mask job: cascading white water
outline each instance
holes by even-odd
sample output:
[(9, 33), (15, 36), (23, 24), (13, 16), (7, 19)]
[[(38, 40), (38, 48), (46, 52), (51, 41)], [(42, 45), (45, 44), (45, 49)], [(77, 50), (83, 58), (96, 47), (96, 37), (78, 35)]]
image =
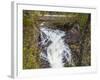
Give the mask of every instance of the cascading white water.
[(41, 27), (40, 30), (40, 35), (41, 33), (40, 37), (41, 39), (40, 43), (42, 47), (43, 47), (41, 52), (40, 57), (46, 61), (48, 61), (51, 67), (53, 68), (57, 68), (64, 67), (64, 64), (63, 59), (65, 58), (68, 64), (69, 63), (71, 62), (71, 51), (68, 45), (68, 43), (67, 45), (64, 41), (64, 38), (62, 38), (66, 35), (64, 31), (58, 30), (56, 28), (56, 30), (45, 27)]

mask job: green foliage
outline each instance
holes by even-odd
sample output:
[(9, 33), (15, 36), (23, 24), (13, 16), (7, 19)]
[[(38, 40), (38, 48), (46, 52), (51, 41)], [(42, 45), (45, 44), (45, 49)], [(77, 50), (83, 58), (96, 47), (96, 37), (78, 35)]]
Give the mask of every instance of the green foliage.
[(38, 68), (39, 66), (39, 58), (38, 60), (39, 52), (38, 47), (37, 42), (38, 44), (37, 40), (38, 42), (37, 37), (38, 39), (38, 33), (35, 29), (35, 27), (37, 24), (36, 25), (37, 18), (38, 20), (37, 14), (32, 11), (23, 11), (23, 69), (27, 69)]
[(81, 13), (76, 16), (78, 16), (78, 20), (80, 25), (80, 29), (82, 32), (83, 27), (85, 26), (88, 19), (88, 15), (90, 15), (85, 13), (83, 14)]

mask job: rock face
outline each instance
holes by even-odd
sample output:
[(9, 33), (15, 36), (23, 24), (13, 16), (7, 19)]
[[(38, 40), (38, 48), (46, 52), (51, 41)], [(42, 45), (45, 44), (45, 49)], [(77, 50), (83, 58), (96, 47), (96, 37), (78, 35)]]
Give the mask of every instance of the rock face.
[[(81, 47), (82, 47), (81, 53), (82, 53), (82, 59), (81, 59), (81, 64), (82, 66), (90, 66), (91, 65), (91, 37), (90, 37), (90, 34), (91, 34), (90, 30), (92, 29), (90, 28), (90, 24), (87, 25), (86, 28), (84, 29), (84, 32), (82, 36), (83, 37), (81, 41), (82, 43), (81, 43)], [(84, 34), (85, 33), (85, 34)], [(82, 44), (83, 43), (83, 44)]]
[(77, 25), (72, 27), (71, 29), (66, 32), (66, 38), (65, 42), (70, 43), (72, 43), (79, 42), (80, 38), (80, 34), (79, 25), (77, 23)]
[[(79, 24), (73, 24), (71, 28), (67, 30), (66, 35), (66, 37), (65, 42), (68, 43), (70, 48), (72, 52), (72, 58), (73, 66), (77, 66), (79, 62), (80, 54), (80, 36), (81, 36), (80, 32), (80, 28)], [(66, 65), (68, 66), (67, 63)], [(71, 65), (70, 64), (70, 66), (71, 66)]]

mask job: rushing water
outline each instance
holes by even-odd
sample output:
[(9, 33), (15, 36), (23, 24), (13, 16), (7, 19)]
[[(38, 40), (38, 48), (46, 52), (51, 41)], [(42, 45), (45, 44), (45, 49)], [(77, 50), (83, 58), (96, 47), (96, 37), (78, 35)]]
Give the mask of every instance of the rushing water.
[(50, 67), (55, 68), (65, 67), (64, 66), (64, 65), (67, 61), (67, 63), (71, 63), (71, 51), (67, 43), (64, 42), (65, 40), (64, 36), (67, 34), (63, 31), (57, 29), (53, 29), (45, 27), (41, 27), (40, 30), (40, 39), (41, 37), (40, 44), (42, 46), (40, 46), (42, 50), (40, 55), (41, 59), (42, 59), (49, 62), (50, 66)]

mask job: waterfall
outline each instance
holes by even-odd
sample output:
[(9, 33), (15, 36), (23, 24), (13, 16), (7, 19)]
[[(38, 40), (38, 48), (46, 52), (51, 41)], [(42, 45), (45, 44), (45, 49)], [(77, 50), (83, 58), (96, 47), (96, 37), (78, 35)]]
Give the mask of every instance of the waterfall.
[(67, 43), (64, 42), (65, 38), (63, 37), (66, 36), (66, 33), (63, 31), (57, 29), (53, 29), (45, 27), (40, 27), (40, 39), (41, 39), (39, 43), (42, 50), (40, 54), (40, 58), (44, 60), (49, 62), (50, 66), (50, 67), (55, 68), (65, 67), (64, 66), (65, 62), (70, 63), (71, 61), (71, 51)]

